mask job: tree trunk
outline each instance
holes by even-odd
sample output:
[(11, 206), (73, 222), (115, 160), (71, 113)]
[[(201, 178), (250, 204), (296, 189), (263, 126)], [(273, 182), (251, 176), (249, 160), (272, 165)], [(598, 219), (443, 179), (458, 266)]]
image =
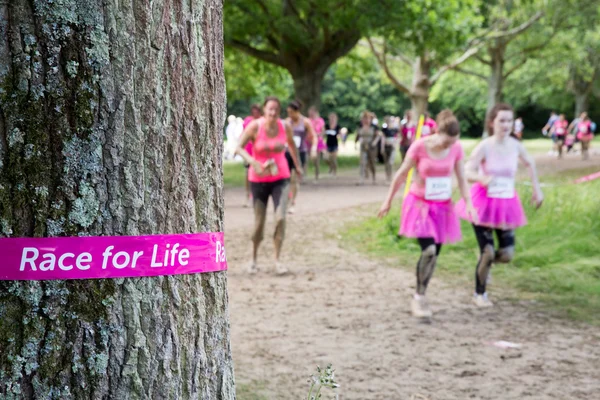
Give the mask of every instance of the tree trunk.
[(303, 113), (306, 113), (311, 106), (315, 106), (318, 110), (321, 105), (321, 100), (322, 82), (328, 67), (323, 70), (302, 71), (293, 75), (295, 97), (303, 103)]
[(587, 112), (589, 109), (589, 91), (581, 91), (583, 92), (576, 91), (575, 94), (575, 116), (578, 117), (583, 112)]
[(488, 79), (488, 100), (486, 113), (494, 107), (498, 103), (503, 101), (504, 68), (505, 62), (506, 43), (504, 43), (501, 39), (497, 39), (494, 47), (488, 47), (488, 52), (490, 56), (490, 75)]
[[(13, 0), (0, 3), (0, 235), (19, 237), (164, 234), (223, 230), (223, 211), (221, 155), (225, 108), (223, 67), (222, 0), (130, 2), (90, 0), (37, 1)], [(0, 281), (0, 399), (28, 399), (233, 399), (235, 395), (229, 336), (226, 273), (149, 278), (23, 282)]]
[(421, 57), (417, 57), (413, 66), (413, 80), (410, 95), (412, 113), (418, 121), (419, 115), (424, 115), (428, 108), (428, 100), (430, 88), (430, 80), (431, 68), (425, 56)]

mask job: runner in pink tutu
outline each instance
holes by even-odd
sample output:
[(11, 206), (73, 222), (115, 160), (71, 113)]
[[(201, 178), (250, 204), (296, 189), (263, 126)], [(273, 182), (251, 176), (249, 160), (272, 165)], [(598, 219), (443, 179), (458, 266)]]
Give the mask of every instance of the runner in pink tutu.
[(417, 265), (417, 289), (411, 304), (413, 315), (423, 318), (431, 317), (432, 313), (427, 304), (425, 297), (426, 288), (433, 274), (442, 245), (455, 242), (461, 239), (460, 223), (452, 203), (452, 174), (456, 174), (461, 194), (466, 200), (467, 208), (476, 219), (475, 211), (471, 205), (463, 164), (464, 153), (459, 140), (460, 129), (458, 121), (450, 110), (443, 110), (437, 117), (438, 134), (423, 138), (414, 142), (408, 150), (405, 160), (395, 175), (386, 198), (377, 216), (381, 218), (389, 212), (393, 198), (404, 182), (411, 168), (415, 168), (414, 182), (410, 188), (410, 192), (403, 202), (400, 235), (417, 239), (421, 249), (421, 255)]
[(582, 158), (586, 161), (589, 157), (589, 147), (590, 143), (593, 139), (594, 135), (591, 129), (591, 121), (586, 112), (584, 114), (581, 121), (577, 125), (577, 138), (581, 143)]
[[(490, 136), (482, 141), (473, 151), (466, 165), (466, 174), (470, 182), (475, 182), (471, 189), (471, 201), (477, 212), (478, 222), (473, 220), (468, 203), (460, 200), (456, 208), (460, 217), (472, 222), (480, 250), (480, 255), (476, 269), (476, 288), (473, 300), (478, 307), (489, 307), (493, 305), (486, 294), (486, 283), (493, 263), (509, 263), (513, 258), (515, 241), (514, 230), (526, 224), (527, 220), (520, 200), (515, 190), (515, 177), (520, 159), (528, 167), (533, 187), (533, 202), (539, 208), (544, 198), (539, 184), (534, 160), (527, 152), (521, 142), (512, 136), (514, 114), (511, 106), (506, 104), (498, 104), (490, 110), (486, 119), (487, 130)], [(498, 240), (498, 250), (494, 249), (494, 230)]]
[[(314, 164), (315, 168), (315, 181), (318, 181), (319, 178), (320, 164), (323, 158), (323, 152), (327, 149), (324, 139), (325, 125), (325, 121), (320, 116), (318, 109), (314, 106), (310, 107), (308, 112), (310, 121), (311, 121), (314, 131), (317, 137), (316, 151), (311, 158)], [(313, 147), (314, 149), (314, 142)]]
[[(258, 104), (253, 104), (251, 107), (251, 114), (243, 119), (243, 129), (245, 130), (248, 125), (253, 121), (258, 119), (262, 117), (262, 107)], [(252, 197), (249, 178), (249, 170), (250, 166), (245, 160), (244, 163), (246, 170), (245, 189), (246, 187), (246, 202), (243, 207), (252, 207)], [(253, 144), (250, 140), (245, 147), (245, 151), (251, 156), (253, 155)]]

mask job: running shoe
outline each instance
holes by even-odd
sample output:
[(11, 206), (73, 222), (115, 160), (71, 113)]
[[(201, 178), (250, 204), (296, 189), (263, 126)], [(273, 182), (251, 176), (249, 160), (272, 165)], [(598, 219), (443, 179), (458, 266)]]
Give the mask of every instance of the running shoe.
[(248, 272), (250, 275), (254, 275), (254, 274), (258, 273), (258, 268), (256, 264), (257, 263), (253, 261), (253, 263), (252, 261), (248, 267)]
[(432, 312), (430, 309), (425, 296), (418, 295), (414, 295), (414, 296), (411, 302), (411, 307), (413, 316), (420, 318), (432, 318)]
[(487, 293), (481, 294), (477, 294), (476, 292), (473, 297), (473, 302), (477, 307), (482, 308), (486, 308), (493, 307), (493, 303), (489, 300)]
[(282, 263), (280, 262), (276, 262), (275, 269), (277, 275), (284, 275), (288, 273), (289, 271), (287, 267)]
[(296, 207), (293, 206), (289, 207), (288, 212), (290, 214), (294, 214), (295, 212), (295, 208)]

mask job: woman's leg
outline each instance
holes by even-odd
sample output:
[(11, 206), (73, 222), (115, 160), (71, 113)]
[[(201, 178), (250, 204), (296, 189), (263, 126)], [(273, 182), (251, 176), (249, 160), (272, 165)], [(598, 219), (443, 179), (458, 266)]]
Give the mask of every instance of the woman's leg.
[(337, 148), (336, 150), (330, 153), (331, 160), (332, 166), (332, 172), (334, 176), (337, 174), (338, 165), (337, 154), (338, 153)]
[(367, 179), (367, 172), (368, 154), (368, 150), (361, 146), (360, 149), (360, 161), (359, 168), (360, 178), (360, 182), (363, 183), (365, 179), (366, 177)]
[(486, 286), (490, 270), (495, 260), (496, 254), (494, 248), (493, 233), (491, 228), (489, 228), (473, 224), (474, 230), (480, 251), (480, 255), (476, 266), (475, 277), (475, 301), (478, 306), (487, 306), (491, 305), (484, 294), (486, 293)]
[(290, 186), (288, 180), (283, 180), (275, 183), (271, 195), (272, 196), (275, 209), (275, 220), (274, 243), (275, 253), (276, 271), (279, 275), (288, 272), (288, 270), (284, 265), (279, 262), (283, 241), (285, 236), (286, 220), (286, 212), (288, 196)]
[(374, 184), (376, 181), (376, 171), (377, 153), (376, 149), (369, 149), (368, 152), (368, 168), (371, 173), (372, 173), (372, 178)]
[(432, 314), (425, 297), (425, 293), (434, 271), (439, 253), (441, 249), (441, 244), (436, 244), (434, 238), (417, 238), (418, 242), (421, 248), (421, 254), (416, 269), (416, 277), (417, 283), (416, 292), (412, 299), (411, 306), (412, 312), (415, 317), (422, 318), (430, 318)]
[(252, 252), (252, 262), (249, 268), (249, 273), (256, 273), (258, 270), (256, 263), (257, 263), (257, 255), (260, 244), (264, 237), (264, 229), (266, 217), (266, 213), (270, 191), (269, 183), (256, 183), (250, 182), (253, 199), (253, 203), (255, 218), (254, 230), (251, 238), (253, 247)]
[(497, 251), (495, 253), (495, 257), (494, 262), (499, 263), (507, 263), (511, 262), (514, 256), (515, 250), (515, 237), (514, 230), (508, 230), (494, 229), (499, 243)]

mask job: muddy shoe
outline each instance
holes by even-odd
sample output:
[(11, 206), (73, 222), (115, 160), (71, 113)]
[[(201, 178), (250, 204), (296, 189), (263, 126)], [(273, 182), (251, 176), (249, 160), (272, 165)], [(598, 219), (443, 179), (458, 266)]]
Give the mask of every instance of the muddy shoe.
[(485, 294), (475, 294), (473, 297), (473, 302), (477, 307), (482, 308), (486, 308), (493, 307), (493, 303), (488, 299), (487, 293), (483, 293)]
[(276, 274), (279, 275), (284, 275), (288, 273), (289, 273), (289, 271), (287, 267), (282, 263), (280, 262), (276, 262), (275, 269)]
[(411, 302), (411, 308), (413, 316), (420, 318), (432, 318), (432, 312), (429, 307), (427, 302), (425, 296), (415, 295)]
[(256, 264), (256, 262), (251, 262), (248, 267), (248, 274), (253, 275), (257, 273), (258, 273), (259, 270)]

